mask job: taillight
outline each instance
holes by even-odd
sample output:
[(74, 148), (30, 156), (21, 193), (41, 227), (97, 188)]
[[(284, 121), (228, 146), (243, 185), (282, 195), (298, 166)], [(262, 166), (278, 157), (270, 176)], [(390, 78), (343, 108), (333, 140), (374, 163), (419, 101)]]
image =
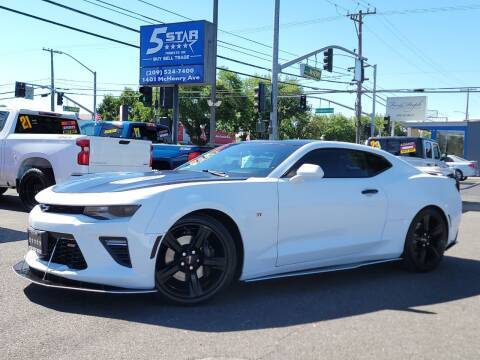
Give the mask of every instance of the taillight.
[(77, 163), (80, 165), (89, 165), (90, 144), (90, 140), (88, 139), (77, 139), (76, 141), (76, 145), (80, 147), (80, 151), (77, 156)]
[(150, 166), (152, 169), (153, 165), (153, 146), (151, 143), (150, 148)]
[(188, 155), (188, 161), (190, 161), (201, 155), (201, 153), (199, 152), (190, 152)]
[(475, 169), (476, 165), (475, 167), (475, 163), (472, 162), (471, 164), (470, 162), (468, 166), (474, 169)]

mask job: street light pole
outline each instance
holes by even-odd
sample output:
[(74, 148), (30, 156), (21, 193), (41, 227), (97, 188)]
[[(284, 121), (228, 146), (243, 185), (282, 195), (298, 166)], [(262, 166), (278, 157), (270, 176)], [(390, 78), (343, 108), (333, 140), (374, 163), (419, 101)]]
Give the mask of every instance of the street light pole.
[(50, 52), (51, 70), (51, 83), (50, 87), (51, 93), (51, 111), (54, 112), (55, 110), (55, 100), (54, 77), (54, 72), (53, 53), (57, 51), (52, 50), (54, 49), (43, 48), (44, 51), (46, 51)]
[(278, 139), (278, 103), (277, 105), (278, 97), (278, 78), (279, 66), (278, 62), (279, 42), (279, 20), (280, 4), (280, 0), (275, 0), (274, 23), (273, 53), (272, 60), (272, 78), (271, 82), (272, 88), (272, 110), (270, 114), (270, 126), (271, 126), (269, 138), (274, 140)]
[(215, 143), (216, 123), (216, 107), (215, 105), (217, 101), (216, 98), (216, 76), (217, 42), (218, 20), (218, 0), (213, 0), (213, 14), (214, 34), (213, 53), (214, 51), (213, 58), (213, 64), (214, 62), (213, 69), (213, 82), (211, 88), (211, 97), (210, 99), (213, 105), (214, 106), (210, 106), (210, 129), (209, 142), (212, 147)]
[[(93, 97), (93, 107), (94, 107), (93, 111), (94, 121), (96, 118), (96, 113), (97, 115), (96, 106), (96, 89), (97, 81), (96, 71), (93, 70), (88, 67), (77, 59), (71, 55), (62, 51), (55, 50), (51, 49), (46, 49), (44, 48), (45, 51), (50, 51), (52, 54), (52, 90), (53, 88), (53, 53), (61, 54), (65, 55), (69, 57), (75, 61), (91, 73), (92, 73), (94, 77), (93, 92), (94, 92)], [(54, 104), (52, 99), (52, 106)]]
[(377, 64), (373, 65), (373, 92), (372, 96), (373, 100), (372, 107), (371, 121), (370, 128), (370, 135), (371, 137), (375, 136), (375, 122), (376, 94), (376, 86), (377, 68)]
[(468, 121), (469, 119), (469, 96), (470, 90), (471, 89), (467, 88), (467, 93), (466, 110), (466, 115), (465, 120)]

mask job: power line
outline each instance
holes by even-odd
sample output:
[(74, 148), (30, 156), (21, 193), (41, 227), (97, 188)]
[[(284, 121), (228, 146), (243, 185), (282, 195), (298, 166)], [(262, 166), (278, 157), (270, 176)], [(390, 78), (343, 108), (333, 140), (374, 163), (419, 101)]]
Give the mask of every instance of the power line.
[(71, 26), (47, 19), (10, 8), (0, 5), (0, 9), (8, 11), (38, 20), (52, 24), (72, 30), (100, 38), (121, 44), (132, 47), (139, 48), (138, 46), (119, 40), (98, 34), (88, 31)]
[[(234, 33), (229, 31), (225, 30), (219, 28), (218, 31), (239, 38), (256, 44), (267, 48), (272, 49), (272, 46), (268, 45), (252, 39)], [(150, 6), (174, 15), (178, 16), (187, 20), (193, 20), (193, 19), (178, 13), (169, 10), (159, 6), (143, 0), (136, 0), (142, 3), (146, 4)], [(288, 51), (282, 50), (278, 50), (286, 54), (288, 54), (297, 57), (298, 55), (294, 53)]]
[[(150, 24), (155, 24), (153, 23), (138, 17), (123, 13), (123, 12), (107, 7), (93, 2), (89, 0), (81, 0), (92, 5), (109, 10), (110, 11), (123, 15), (127, 17), (135, 19), (146, 22)], [(114, 6), (115, 5), (109, 4), (110, 6)]]

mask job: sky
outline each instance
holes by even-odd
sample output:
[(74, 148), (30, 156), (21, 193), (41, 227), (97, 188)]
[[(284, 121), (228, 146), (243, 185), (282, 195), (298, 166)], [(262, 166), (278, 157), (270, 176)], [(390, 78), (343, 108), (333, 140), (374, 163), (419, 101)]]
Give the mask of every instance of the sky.
[[(376, 8), (377, 14), (364, 17), (363, 52), (370, 64), (377, 64), (377, 89), (383, 89), (480, 86), (478, 35), (478, 16), (480, 12), (480, 1), (469, 0), (280, 0), (280, 63), (328, 45), (339, 45), (352, 50), (358, 48), (354, 23), (345, 15), (349, 12)], [(12, 13), (0, 8), (0, 105), (49, 110), (50, 98), (37, 96), (34, 101), (22, 99), (12, 99), (15, 80), (44, 85), (50, 85), (50, 55), (41, 48), (46, 47), (67, 52), (97, 72), (98, 94), (117, 94), (125, 86), (138, 89), (139, 53), (136, 49)], [(219, 40), (224, 41), (218, 49), (219, 55), (266, 68), (271, 68), (274, 0), (219, 0)], [(197, 20), (212, 20), (212, 0), (143, 1), (139, 0), (54, 0), (59, 3), (135, 28), (156, 21), (177, 22), (186, 20), (172, 12)], [(11, 8), (113, 38), (138, 45), (139, 34), (70, 11), (41, 0), (0, 0), (0, 6)], [(75, 100), (91, 108), (93, 75), (65, 55), (54, 55), (56, 87), (70, 93)], [(428, 94), (428, 110), (452, 121), (465, 118), (466, 94)], [(334, 52), (334, 73), (323, 73), (322, 78), (350, 83), (352, 75), (347, 69), (354, 66), (353, 59)], [(268, 75), (267, 71), (225, 60), (219, 59), (218, 65), (249, 74)], [(302, 84), (318, 88), (343, 90), (354, 89), (354, 85), (300, 79)], [(324, 94), (325, 98), (353, 107), (356, 95), (346, 94)], [(470, 93), (470, 119), (480, 118), (479, 93)], [(385, 110), (385, 99), (390, 96), (402, 96), (402, 94), (380, 93), (376, 111), (381, 115)], [(308, 101), (312, 108), (329, 106), (327, 102), (309, 96)], [(373, 86), (371, 70), (367, 69), (365, 87), (370, 90)], [(147, 19), (130, 12), (126, 17), (119, 8), (112, 8), (109, 3), (151, 18)], [(372, 100), (363, 95), (364, 111), (371, 112)], [(334, 105), (335, 112), (352, 115), (352, 111)], [(299, 66), (293, 66), (286, 71), (299, 75)], [(315, 66), (315, 58), (310, 58), (308, 63)], [(323, 57), (319, 55), (317, 63), (321, 66)], [(36, 94), (45, 93), (49, 90), (36, 90)], [(146, 3), (162, 7), (168, 11), (156, 8)]]

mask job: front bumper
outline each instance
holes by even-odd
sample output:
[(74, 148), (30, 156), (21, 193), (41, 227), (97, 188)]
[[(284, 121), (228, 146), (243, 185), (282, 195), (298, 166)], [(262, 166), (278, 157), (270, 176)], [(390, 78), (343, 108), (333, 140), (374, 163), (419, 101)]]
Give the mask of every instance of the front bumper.
[(42, 286), (56, 288), (71, 290), (83, 291), (99, 293), (128, 294), (153, 293), (158, 291), (154, 289), (130, 289), (105, 285), (91, 283), (68, 279), (48, 273), (43, 273), (30, 267), (24, 259), (15, 264), (12, 268), (17, 275), (31, 282)]
[[(138, 219), (113, 220), (109, 221), (92, 219), (83, 215), (42, 212), (38, 206), (31, 211), (28, 225), (34, 229), (54, 233), (71, 235), (86, 261), (86, 267), (81, 268), (73, 268), (67, 263), (58, 263), (39, 257), (35, 251), (29, 249), (24, 259), (26, 266), (31, 269), (30, 273), (48, 274), (49, 284), (63, 282), (57, 280), (64, 279), (70, 285), (69, 281), (84, 283), (80, 287), (76, 283), (73, 288), (85, 290), (85, 288), (93, 288), (97, 286), (129, 289), (137, 292), (154, 291), (155, 256), (152, 257), (152, 251), (158, 244), (158, 234), (144, 234), (146, 226), (142, 218)], [(104, 237), (127, 238), (131, 266), (125, 266), (115, 260), (101, 241)], [(42, 285), (46, 285), (35, 277), (30, 275), (24, 277)]]

